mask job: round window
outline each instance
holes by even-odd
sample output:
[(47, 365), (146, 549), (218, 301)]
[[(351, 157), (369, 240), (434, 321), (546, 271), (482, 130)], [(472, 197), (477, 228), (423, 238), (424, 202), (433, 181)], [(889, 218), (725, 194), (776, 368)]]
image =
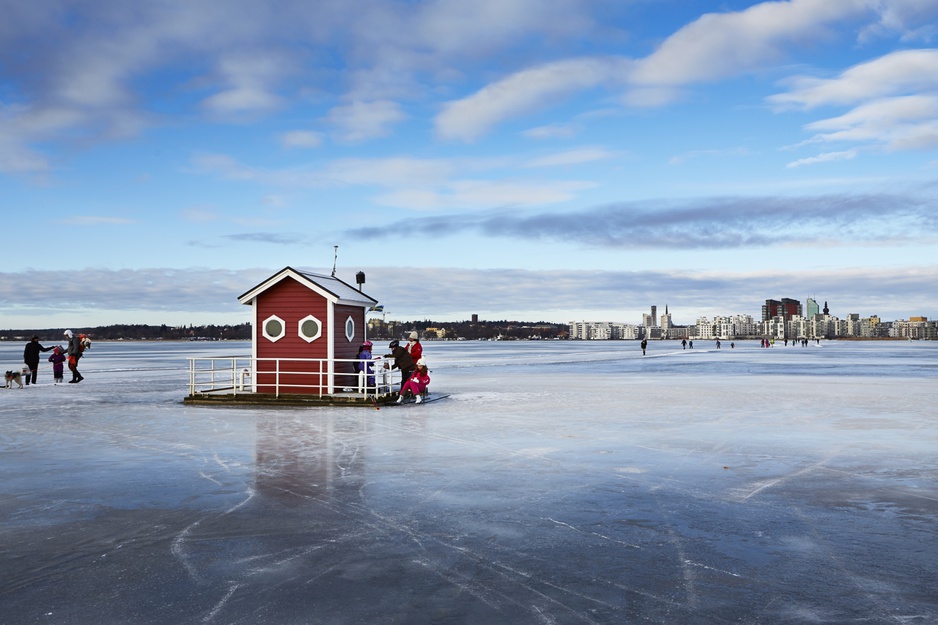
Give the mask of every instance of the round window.
[(312, 315), (309, 315), (299, 320), (298, 327), (298, 334), (301, 338), (310, 343), (320, 337), (322, 333), (322, 325), (319, 319)]
[(285, 335), (285, 324), (283, 320), (275, 315), (270, 315), (262, 324), (261, 328), (263, 336), (274, 343)]
[(317, 335), (319, 332), (319, 323), (314, 320), (307, 320), (302, 323), (301, 329), (302, 333), (308, 337)]

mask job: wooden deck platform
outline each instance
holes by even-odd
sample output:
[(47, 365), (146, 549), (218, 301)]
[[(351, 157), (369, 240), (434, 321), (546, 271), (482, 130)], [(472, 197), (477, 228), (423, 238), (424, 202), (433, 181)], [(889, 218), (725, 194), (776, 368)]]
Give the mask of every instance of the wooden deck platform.
[(235, 407), (252, 406), (275, 407), (281, 406), (288, 407), (340, 406), (355, 407), (372, 407), (388, 404), (396, 400), (397, 393), (381, 395), (376, 398), (355, 393), (344, 393), (332, 395), (324, 395), (282, 394), (278, 396), (274, 394), (250, 393), (201, 393), (184, 397), (183, 403), (191, 405), (212, 406), (230, 406)]

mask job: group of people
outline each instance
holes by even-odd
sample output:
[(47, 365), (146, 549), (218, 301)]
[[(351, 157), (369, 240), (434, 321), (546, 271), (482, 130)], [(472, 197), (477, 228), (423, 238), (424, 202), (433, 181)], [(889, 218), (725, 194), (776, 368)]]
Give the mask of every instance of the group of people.
[[(798, 339), (796, 344), (796, 339), (792, 338), (792, 345), (800, 344), (802, 347), (806, 347), (809, 343), (809, 339), (804, 337)], [(815, 336), (815, 340), (818, 345), (820, 345), (820, 338)], [(789, 345), (788, 344), (788, 339), (784, 339), (785, 346)]]
[[(429, 371), (423, 355), (423, 349), (416, 331), (412, 331), (409, 336), (409, 341), (405, 346), (401, 346), (399, 340), (392, 340), (389, 345), (390, 353), (385, 354), (385, 358), (393, 359), (393, 363), (384, 366), (388, 368), (401, 370), (401, 383), (397, 403), (402, 403), (405, 397), (413, 394), (416, 403), (422, 403), (424, 394), (430, 382)], [(373, 343), (366, 340), (359, 348), (357, 358), (356, 371), (363, 373), (367, 376), (368, 386), (374, 386), (374, 372), (371, 362), (374, 358), (372, 353)]]
[(66, 364), (72, 373), (72, 378), (68, 383), (78, 383), (84, 379), (78, 369), (78, 363), (85, 350), (90, 348), (90, 340), (85, 334), (76, 334), (69, 330), (65, 330), (64, 337), (67, 342), (67, 347), (58, 346), (46, 347), (41, 344), (38, 336), (33, 336), (25, 348), (23, 357), (25, 366), (22, 376), (26, 386), (37, 383), (40, 353), (51, 351), (54, 353), (46, 359), (52, 363), (53, 373), (55, 383), (64, 382), (64, 368)]

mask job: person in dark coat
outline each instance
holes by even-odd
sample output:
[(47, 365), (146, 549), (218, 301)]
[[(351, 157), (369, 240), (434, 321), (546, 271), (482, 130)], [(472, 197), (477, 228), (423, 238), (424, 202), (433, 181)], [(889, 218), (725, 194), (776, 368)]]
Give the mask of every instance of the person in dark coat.
[(37, 381), (40, 352), (52, 351), (53, 347), (43, 347), (39, 342), (39, 336), (33, 336), (30, 342), (26, 346), (24, 350), (24, 362), (27, 366), (30, 374), (26, 376), (25, 383), (28, 387), (29, 383), (35, 384)]
[(384, 356), (387, 358), (394, 358), (394, 362), (390, 369), (398, 368), (402, 373), (401, 384), (401, 390), (412, 375), (416, 365), (408, 350), (400, 346), (399, 341), (393, 340), (389, 345), (389, 349), (391, 349), (391, 353)]

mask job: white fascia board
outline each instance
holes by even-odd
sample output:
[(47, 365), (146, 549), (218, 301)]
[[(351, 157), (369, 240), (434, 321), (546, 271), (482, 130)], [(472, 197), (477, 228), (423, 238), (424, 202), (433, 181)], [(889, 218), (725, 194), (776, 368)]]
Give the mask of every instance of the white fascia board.
[(289, 277), (294, 279), (301, 284), (320, 295), (325, 299), (333, 304), (339, 301), (336, 296), (320, 287), (305, 276), (289, 267), (287, 267), (255, 287), (238, 298), (239, 302), (243, 304), (249, 304), (259, 295), (281, 281)]

